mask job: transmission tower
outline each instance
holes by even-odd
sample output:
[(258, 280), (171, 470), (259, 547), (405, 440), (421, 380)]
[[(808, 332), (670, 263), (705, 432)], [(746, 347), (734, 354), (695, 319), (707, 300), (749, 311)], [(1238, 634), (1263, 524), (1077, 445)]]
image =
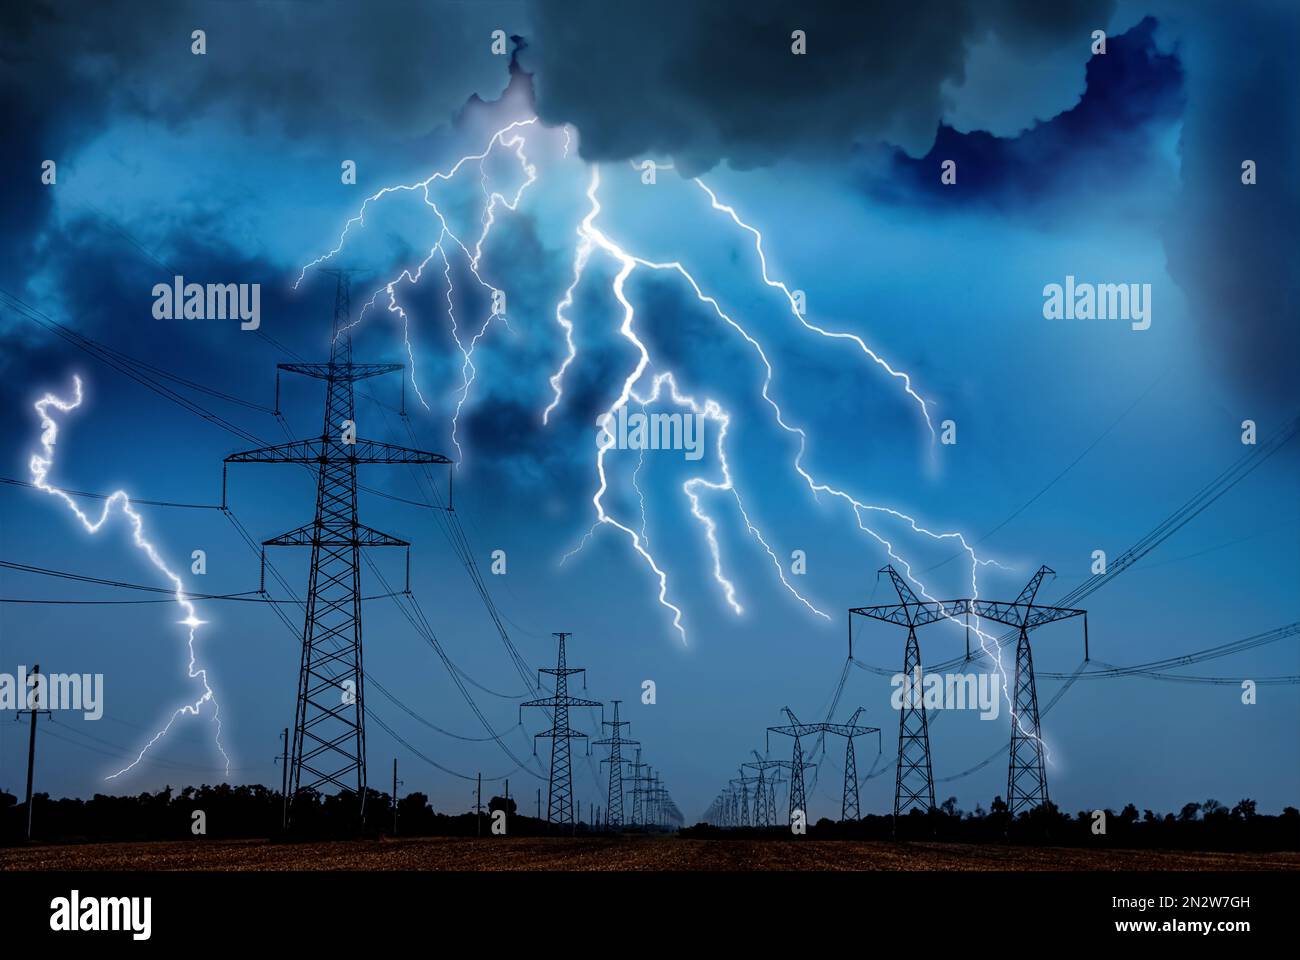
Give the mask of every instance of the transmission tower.
[(748, 795), (748, 783), (752, 780), (743, 776), (743, 769), (742, 776), (738, 778), (732, 778), (729, 782), (735, 798), (736, 810), (736, 825), (740, 827), (746, 827), (750, 826)]
[[(753, 820), (755, 827), (770, 827), (776, 825), (775, 785), (782, 782), (779, 778), (779, 770), (783, 761), (773, 761), (765, 759), (755, 749), (753, 753), (755, 761), (742, 764), (742, 770), (749, 768), (757, 771)], [(766, 772), (771, 769), (777, 769), (778, 773), (770, 778)]]
[(799, 722), (789, 707), (783, 707), (781, 711), (786, 714), (790, 721), (788, 725), (768, 727), (768, 735), (775, 733), (790, 736), (793, 740), (792, 757), (789, 768), (791, 774), (789, 804), (789, 823), (793, 823), (795, 810), (802, 811), (806, 821), (808, 816), (803, 769), (813, 765), (804, 763), (801, 738), (810, 735), (820, 735), (824, 736), (826, 725), (822, 723), (807, 724)]
[[(763, 795), (765, 784), (761, 769), (758, 776), (747, 776), (745, 770), (746, 764), (742, 764), (739, 771), (740, 776), (730, 782), (738, 785), (741, 799), (740, 826), (770, 826), (770, 820), (765, 814), (766, 801)], [(754, 785), (752, 795), (753, 801), (752, 810), (748, 802), (751, 795), (749, 789), (750, 784)]]
[(881, 734), (880, 728), (858, 725), (857, 720), (865, 709), (859, 706), (846, 724), (826, 723), (822, 725), (825, 731), (845, 737), (846, 743), (841, 819), (843, 821), (860, 819), (859, 788), (856, 767), (854, 737), (871, 733)]
[(904, 700), (900, 720), (899, 758), (896, 779), (895, 818), (912, 808), (934, 809), (934, 792), (922, 682), (923, 677), (916, 634), (917, 627), (965, 616), (967, 625), (967, 660), (971, 659), (969, 624), (970, 616), (1012, 627), (1018, 640), (1011, 723), (1007, 800), (1010, 815), (1048, 802), (1048, 796), (1029, 634), (1031, 630), (1048, 623), (1082, 616), (1085, 660), (1088, 656), (1087, 614), (1085, 610), (1035, 604), (1036, 594), (1044, 578), (1054, 572), (1042, 565), (1014, 602), (969, 599), (919, 601), (892, 565), (879, 571), (890, 575), (901, 603), (850, 609), (850, 613), (908, 627), (908, 637), (904, 660)]
[(1086, 658), (1087, 652), (1087, 624), (1086, 611), (1035, 605), (1036, 594), (1045, 576), (1054, 573), (1049, 567), (1041, 566), (1014, 602), (997, 611), (1003, 616), (987, 618), (1017, 628), (1018, 636), (1011, 727), (1007, 796), (1008, 812), (1013, 819), (1022, 809), (1030, 809), (1049, 802), (1048, 788), (1046, 779), (1029, 630), (1048, 622), (1083, 616)]
[[(396, 546), (409, 549), (408, 542), (359, 523), (357, 505), (357, 464), (451, 464), (444, 455), (358, 438), (355, 419), (354, 382), (403, 370), (402, 364), (354, 364), (349, 320), (350, 302), (345, 276), (337, 276), (329, 363), (280, 363), (278, 370), (322, 380), (327, 386), (321, 436), (237, 453), (226, 458), (225, 463), (305, 463), (318, 475), (314, 521), (262, 543), (266, 546), (310, 546), (311, 566), (305, 613), (289, 784), (290, 799), (300, 791), (328, 787), (357, 791), (363, 816), (366, 782), (364, 683), (359, 559), (362, 547)], [(223, 510), (225, 506), (225, 472), (223, 468)]]
[(535, 735), (534, 744), (537, 738), (551, 738), (552, 746), (548, 798), (548, 821), (552, 823), (575, 825), (572, 788), (570, 740), (576, 738), (586, 739), (586, 734), (572, 729), (569, 723), (569, 708), (575, 706), (603, 706), (601, 702), (568, 696), (568, 676), (585, 672), (584, 668), (568, 668), (566, 664), (566, 642), (569, 632), (553, 633), (558, 639), (558, 655), (556, 668), (540, 668), (538, 672), (552, 675), (554, 679), (554, 695), (521, 703), (521, 720), (523, 707), (551, 708), (553, 725), (550, 729)]
[[(744, 765), (761, 770), (764, 774), (767, 788), (766, 802), (768, 825), (777, 827), (776, 808), (776, 786), (781, 783), (789, 783), (793, 795), (796, 769), (794, 762), (787, 760), (767, 760), (754, 750), (755, 761)], [(800, 763), (798, 781), (803, 782), (803, 770), (815, 767), (814, 763)], [(789, 771), (790, 776), (788, 781), (780, 780), (779, 770)], [(793, 809), (802, 809), (791, 804), (788, 821), (793, 822)], [(775, 775), (766, 777), (766, 771), (775, 769), (779, 772)]]
[(627, 761), (627, 766), (632, 769), (633, 776), (623, 778), (622, 783), (632, 783), (632, 796), (633, 804), (630, 825), (644, 825), (643, 795), (641, 770), (647, 766), (641, 762), (641, 750), (639, 746), (636, 751), (636, 761)]
[(593, 744), (608, 746), (610, 750), (609, 757), (600, 763), (609, 763), (609, 773), (607, 807), (607, 825), (617, 828), (623, 825), (624, 812), (623, 795), (623, 765), (628, 762), (622, 758), (621, 749), (623, 745), (638, 745), (638, 741), (628, 739), (621, 737), (621, 727), (630, 726), (630, 722), (619, 720), (619, 700), (613, 700), (613, 721), (602, 721), (602, 726), (611, 726), (612, 735)]

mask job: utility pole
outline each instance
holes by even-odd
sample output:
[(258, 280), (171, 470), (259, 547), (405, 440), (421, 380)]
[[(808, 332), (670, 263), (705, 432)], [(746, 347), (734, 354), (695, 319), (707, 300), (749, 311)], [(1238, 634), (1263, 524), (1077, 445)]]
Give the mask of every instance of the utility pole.
[(539, 821), (541, 819), (540, 804), (540, 787), (538, 787), (536, 793), (536, 817)]
[(394, 757), (393, 764), (393, 780), (392, 799), (393, 821), (392, 831), (394, 836), (397, 834), (397, 824), (398, 820), (397, 803), (397, 788), (400, 783), (404, 783), (404, 781), (399, 781), (397, 775), (397, 767), (398, 761)]
[(289, 762), (288, 747), (288, 728), (285, 727), (282, 734), (282, 754), (276, 758), (281, 764), (282, 768), (282, 820), (281, 827), (282, 831), (287, 828), (288, 806), (288, 774)]
[[(30, 721), (29, 746), (26, 789), (26, 802), (27, 814), (26, 837), (29, 842), (32, 838), (33, 822), (33, 786), (37, 717), (42, 712), (48, 717), (52, 716), (49, 710), (40, 710), (40, 665), (36, 664), (28, 682), (31, 688), (28, 697)], [(21, 719), (15, 715), (15, 720)]]
[[(357, 504), (357, 464), (452, 464), (446, 456), (361, 438), (357, 433), (354, 382), (403, 370), (402, 365), (353, 363), (349, 316), (350, 298), (343, 273), (337, 274), (329, 363), (288, 363), (277, 365), (277, 394), (279, 370), (325, 381), (327, 388), (321, 435), (236, 453), (225, 459), (226, 470), (231, 463), (304, 463), (317, 473), (315, 520), (262, 543), (266, 546), (310, 546), (311, 562), (297, 694), (289, 787), (295, 797), (300, 790), (330, 787), (357, 793), (359, 818), (363, 820), (366, 791), (365, 719), (360, 578), (360, 549), (389, 545), (409, 549), (410, 543), (359, 523)], [(224, 471), (222, 507), (226, 501)]]
[(475, 811), (476, 809), (476, 836), (481, 836), (481, 771), (477, 775), (476, 800)]
[(569, 724), (569, 708), (575, 706), (603, 707), (601, 702), (568, 696), (568, 676), (581, 673), (585, 676), (585, 668), (567, 668), (565, 647), (569, 632), (554, 633), (558, 640), (557, 666), (553, 668), (542, 668), (537, 671), (554, 677), (554, 695), (520, 703), (520, 717), (524, 707), (550, 708), (552, 715), (552, 727), (534, 736), (534, 753), (537, 738), (550, 738), (552, 742), (547, 818), (548, 822), (575, 825), (571, 767), (571, 739), (577, 738), (586, 739), (586, 734), (572, 729)]

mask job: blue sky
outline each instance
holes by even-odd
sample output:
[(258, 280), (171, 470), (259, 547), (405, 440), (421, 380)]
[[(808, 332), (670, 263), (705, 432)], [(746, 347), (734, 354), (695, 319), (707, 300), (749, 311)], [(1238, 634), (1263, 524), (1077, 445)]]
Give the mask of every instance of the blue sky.
[[(140, 32), (126, 29), (140, 11), (12, 13), (1, 106), (17, 145), (4, 159), (0, 289), (90, 337), (176, 375), (263, 406), (272, 403), (277, 347), (230, 321), (155, 321), (150, 290), (176, 271), (197, 282), (260, 282), (263, 332), (296, 353), (325, 359), (333, 284), (301, 266), (330, 250), (366, 195), (447, 169), (511, 121), (532, 117), (524, 149), (539, 174), (515, 212), (499, 211), (478, 269), (509, 296), (508, 325), (494, 322), (474, 352), (475, 381), (460, 416), (456, 506), (481, 564), (505, 549), (509, 572), (486, 579), (516, 644), (535, 667), (554, 660), (551, 630), (571, 630), (570, 662), (588, 668), (588, 697), (625, 701), (624, 717), (691, 820), (790, 706), (803, 720), (823, 717), (846, 657), (846, 608), (892, 599), (876, 572), (890, 557), (835, 496), (814, 497), (792, 466), (798, 443), (772, 420), (757, 354), (675, 275), (638, 268), (626, 284), (640, 340), (685, 391), (727, 409), (727, 461), (748, 514), (819, 618), (786, 589), (727, 491), (701, 493), (741, 615), (716, 584), (706, 534), (681, 486), (690, 476), (720, 477), (713, 436), (700, 463), (649, 453), (640, 475), (649, 539), (689, 638), (681, 642), (649, 566), (609, 524), (561, 565), (594, 522), (596, 422), (637, 362), (612, 285), (619, 261), (593, 252), (570, 310), (577, 353), (550, 423), (540, 420), (566, 347), (554, 310), (570, 281), (592, 162), (602, 165), (600, 230), (646, 260), (677, 260), (764, 349), (774, 368), (770, 393), (808, 438), (804, 467), (821, 481), (975, 542), (1087, 451), (1040, 499), (978, 545), (980, 595), (1013, 597), (1041, 562), (1058, 572), (1040, 596), (1049, 602), (1087, 578), (1093, 549), (1116, 557), (1242, 454), (1241, 420), (1269, 435), (1296, 413), (1293, 271), (1295, 188), (1280, 171), (1295, 146), (1294, 77), (1273, 67), (1294, 53), (1294, 13), (1265, 2), (1234, 10), (1081, 3), (1035, 19), (954, 4), (951, 17), (910, 19), (882, 4), (842, 33), (872, 37), (870, 16), (895, 17), (894, 47), (931, 52), (857, 68), (851, 42), (823, 43), (835, 14), (814, 7), (806, 24), (816, 80), (782, 75), (791, 26), (760, 4), (727, 20), (736, 42), (708, 61), (719, 21), (679, 11), (662, 28), (609, 9), (502, 4), (299, 11), (296, 5), (183, 5)], [(1121, 679), (1078, 682), (1045, 721), (1052, 798), (1068, 810), (1250, 797), (1274, 811), (1300, 794), (1295, 687), (1268, 686), (1246, 707), (1236, 687)], [(40, 787), (56, 794), (133, 791), (221, 777), (206, 717), (181, 721), (135, 772), (103, 782), (196, 687), (184, 677), (184, 633), (173, 605), (59, 606), (0, 603), (0, 671), (30, 664), (106, 675), (105, 720), (60, 717), (41, 747)], [(1093, 656), (1117, 664), (1151, 661), (1244, 637), (1294, 621), (1300, 561), (1295, 450), (1284, 451), (1088, 603)], [(52, 481), (68, 488), (205, 504), (219, 501), (222, 457), (249, 446), (49, 334), (5, 305), (0, 320), (10, 441), (2, 475), (23, 480), (40, 437), (33, 400), (83, 377), (85, 405), (64, 421)], [(278, 783), (279, 730), (291, 721), (298, 643), (262, 603), (203, 602), (199, 650), (220, 704), (234, 781)], [(467, 674), (497, 694), (525, 692), (458, 560), (425, 509), (362, 494), (362, 520), (412, 541), (412, 586), (447, 651)], [(4, 560), (139, 583), (159, 583), (119, 517), (91, 538), (57, 500), (28, 488), (4, 487), (0, 551)], [(398, 285), (418, 373), (405, 392), (420, 445), (449, 454), (463, 359), (449, 333), (441, 261), (417, 284)], [(365, 607), (366, 670), (431, 723), (471, 738), (485, 734), (438, 660), (387, 599)], [(358, 270), (353, 305), (424, 258), (438, 234), (427, 207), (408, 194), (371, 205), (337, 262)], [(209, 568), (189, 589), (216, 594), (257, 589), (257, 561), (218, 511), (141, 507), (150, 534), (177, 569), (202, 548)], [(290, 467), (234, 468), (229, 504), (260, 540), (310, 520), (312, 483)], [(762, 234), (770, 275), (806, 293), (811, 323), (856, 335), (911, 379), (935, 422), (956, 421), (957, 445), (933, 445), (916, 403), (854, 343), (801, 328), (780, 291), (762, 284), (752, 237), (710, 206), (695, 173)], [(1151, 284), (1153, 325), (1043, 319), (1042, 288), (1065, 279)], [(425, 755), (462, 774), (502, 775), (516, 765), (494, 744), (442, 737), (371, 690), (369, 705)], [(373, 783), (397, 755), (403, 780), (446, 811), (465, 807), (471, 784), (427, 765), (373, 724), (367, 733)], [(959, 772), (1007, 743), (1008, 724), (961, 713), (935, 726), (935, 777)], [(835, 720), (859, 706), (883, 734), (882, 769), (898, 736), (888, 679), (851, 669)], [(1294, 640), (1186, 671), (1242, 678), (1297, 674)], [(0, 596), (123, 600), (130, 594), (4, 570)], [(477, 164), (436, 192), (461, 237), (476, 237), (481, 195)], [(358, 359), (405, 362), (401, 325), (379, 310), (354, 331)], [(516, 754), (543, 725), (508, 698), (470, 690)], [(1062, 624), (1034, 635), (1038, 670), (1068, 673), (1082, 658), (1080, 631)], [(608, 510), (639, 529), (634, 453), (610, 454)], [(919, 573), (953, 551), (888, 519), (873, 524)], [(296, 435), (315, 434), (323, 398), (317, 383), (285, 381), (282, 407)], [(1005, 791), (1005, 760), (937, 789), (969, 808)], [(269, 443), (284, 437), (269, 414), (181, 389)], [(0, 723), (0, 788), (19, 789), (26, 728)], [(900, 666), (902, 634), (877, 624), (856, 641), (860, 659)], [(487, 303), (454, 253), (457, 317), (482, 323)], [(970, 564), (954, 562), (921, 578), (933, 596), (967, 596)], [(518, 161), (500, 147), (484, 167), (492, 188), (510, 197), (522, 182)], [(810, 800), (814, 816), (838, 813), (838, 743)], [(404, 467), (368, 467), (363, 482), (403, 498), (419, 495)], [(360, 401), (361, 432), (395, 443), (409, 439), (378, 406)], [(574, 769), (579, 798), (604, 803), (595, 750)], [(961, 633), (937, 627), (921, 641), (927, 662), (960, 653)], [(515, 74), (487, 49), (495, 28), (525, 38)], [(864, 809), (889, 810), (893, 768), (863, 785)], [(307, 558), (282, 551), (274, 563), (304, 592)], [(512, 792), (532, 798), (536, 767), (510, 773)], [(672, 163), (648, 186), (628, 161)], [(1240, 185), (1240, 158), (1259, 160), (1260, 184)], [(303, 41), (277, 60), (257, 53), (289, 36)], [(957, 159), (958, 185), (939, 185), (939, 163)], [(208, 54), (188, 52), (193, 27), (208, 29)], [(1090, 56), (1092, 29), (1108, 30), (1108, 53)], [(58, 161), (57, 184), (39, 183), (40, 160)], [(401, 558), (377, 556), (386, 577), (401, 580)], [(357, 185), (339, 183), (341, 160), (357, 161)], [(807, 575), (787, 571), (793, 550), (808, 554)], [(638, 702), (645, 679), (657, 683), (657, 704)], [(875, 741), (858, 744), (863, 773), (875, 757)], [(395, 404), (398, 381), (372, 387)]]

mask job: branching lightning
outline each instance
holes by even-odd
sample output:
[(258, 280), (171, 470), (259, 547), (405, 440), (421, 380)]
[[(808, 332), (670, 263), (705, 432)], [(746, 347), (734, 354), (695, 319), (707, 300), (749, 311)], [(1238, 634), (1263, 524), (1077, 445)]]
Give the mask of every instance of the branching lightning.
[[(321, 256), (303, 266), (293, 287), (297, 289), (309, 270), (328, 262), (341, 253), (354, 224), (364, 226), (368, 206), (388, 195), (404, 192), (419, 192), (437, 220), (440, 230), (437, 240), (413, 275), (409, 268), (379, 287), (363, 306), (356, 320), (345, 329), (358, 327), (381, 293), (387, 294), (387, 311), (395, 315), (402, 325), (404, 345), (410, 361), (410, 380), (420, 402), (428, 410), (429, 406), (417, 380), (408, 314), (397, 302), (395, 288), (404, 279), (413, 285), (418, 283), (424, 268), (436, 253), (443, 259), (451, 333), (462, 358), (462, 385), (452, 418), (451, 440), (457, 451), (458, 463), (464, 463), (463, 450), (459, 442), (459, 417), (477, 375), (473, 360), (474, 350), (496, 317), (507, 323), (505, 310), (497, 310), (498, 288), (484, 280), (478, 270), (483, 248), (495, 223), (498, 204), (513, 212), (537, 177), (536, 169), (524, 152), (526, 137), (518, 130), (536, 124), (536, 117), (511, 122), (495, 132), (481, 152), (461, 157), (449, 170), (438, 171), (421, 181), (384, 187), (364, 200), (358, 213), (346, 222), (334, 247)], [(478, 162), (481, 189), (485, 200), (480, 232), (472, 251), (451, 228), (430, 191), (436, 182), (450, 182), (464, 166)], [(489, 296), (491, 307), (486, 318), (466, 346), (459, 334), (452, 304), (454, 285), (445, 246), (449, 239), (464, 255), (468, 271)], [(510, 199), (490, 188), (485, 163), (496, 145), (513, 150), (525, 178)], [(565, 127), (567, 153), (568, 131)]]
[[(627, 282), (637, 268), (675, 273), (690, 287), (696, 298), (752, 349), (764, 372), (759, 398), (771, 409), (776, 426), (798, 440), (790, 466), (817, 500), (826, 494), (846, 504), (861, 531), (883, 547), (890, 558), (928, 601), (935, 600), (891, 541), (871, 520), (872, 514), (905, 524), (915, 533), (936, 541), (953, 540), (969, 557), (972, 596), (978, 598), (978, 569), (995, 561), (979, 558), (961, 533), (933, 531), (902, 510), (866, 502), (814, 476), (805, 465), (809, 437), (803, 428), (792, 424), (771, 391), (776, 372), (760, 341), (722, 308), (680, 261), (652, 261), (629, 252), (595, 224), (600, 212), (601, 167), (593, 164), (587, 193), (588, 211), (577, 227), (570, 281), (553, 312), (564, 341), (564, 355), (549, 381), (551, 396), (540, 417), (546, 426), (563, 401), (565, 376), (578, 357), (571, 311), (593, 254), (604, 253), (618, 266), (609, 287), (622, 312), (617, 333), (635, 348), (637, 359), (603, 418), (613, 417), (628, 404), (670, 403), (700, 416), (717, 427), (714, 447), (721, 478), (691, 477), (681, 487), (700, 526), (711, 558), (713, 579), (727, 605), (738, 615), (744, 611), (735, 585), (725, 573), (716, 520), (704, 509), (704, 493), (729, 493), (748, 532), (768, 555), (783, 586), (815, 615), (830, 619), (789, 582), (779, 559), (747, 511), (726, 455), (725, 440), (730, 416), (715, 400), (698, 401), (682, 392), (672, 371), (659, 371), (649, 349), (636, 332), (636, 309), (627, 294)], [(514, 132), (537, 121), (533, 118), (514, 122), (496, 132), (481, 152), (464, 156), (450, 168), (415, 184), (386, 187), (365, 200), (360, 211), (346, 223), (335, 248), (305, 266), (300, 274), (340, 253), (354, 224), (364, 224), (367, 206), (390, 192), (420, 190), (440, 225), (438, 241), (414, 274), (407, 270), (379, 289), (362, 311), (362, 317), (380, 292), (387, 292), (389, 308), (402, 322), (406, 347), (410, 356), (409, 319), (397, 302), (393, 287), (403, 279), (416, 283), (426, 263), (437, 253), (443, 260), (451, 334), (463, 356), (462, 383), (453, 418), (453, 440), (460, 451), (455, 427), (477, 373), (472, 353), (496, 314), (491, 313), (467, 343), (461, 338), (454, 310), (451, 266), (445, 246), (448, 239), (461, 249), (473, 278), (491, 295), (497, 290), (479, 275), (478, 266), (500, 205), (515, 212), (527, 188), (537, 180), (537, 170), (524, 153), (524, 135)], [(752, 238), (761, 283), (782, 293), (796, 322), (807, 332), (835, 341), (849, 341), (872, 363), (897, 382), (918, 411), (933, 445), (937, 440), (929, 402), (919, 392), (908, 373), (896, 367), (854, 333), (828, 329), (808, 319), (789, 286), (771, 275), (761, 231), (746, 221), (701, 178), (692, 179), (711, 206)], [(606, 457), (615, 442), (606, 434), (596, 444), (597, 485), (591, 499), (597, 519), (562, 562), (580, 550), (602, 525), (621, 532), (658, 582), (657, 600), (670, 613), (674, 630), (687, 643), (683, 609), (670, 598), (668, 572), (652, 551), (647, 531), (645, 494), (639, 482), (645, 454), (642, 449), (631, 481), (641, 507), (638, 529), (621, 521), (606, 508), (605, 497), (610, 485)], [(484, 200), (481, 232), (470, 252), (452, 230), (429, 192), (435, 181), (451, 179), (464, 165), (478, 162)], [(510, 200), (490, 189), (483, 163), (496, 144), (513, 150), (525, 179)], [(984, 653), (996, 664), (1006, 693), (1009, 684), (997, 642), (976, 620), (975, 629)], [(568, 158), (572, 139), (569, 127), (563, 127), (563, 157)]]
[(30, 468), (34, 486), (63, 501), (90, 534), (98, 533), (116, 506), (130, 522), (135, 544), (174, 586), (174, 599), (186, 614), (179, 622), (188, 629), (188, 676), (199, 681), (203, 691), (199, 699), (176, 709), (167, 721), (140, 750), (134, 761), (106, 778), (112, 780), (136, 767), (155, 743), (166, 735), (176, 720), (183, 715), (197, 716), (206, 702), (213, 706), (214, 742), (224, 761), (226, 777), (230, 770), (230, 759), (221, 741), (220, 707), (209, 682), (206, 668), (199, 666), (195, 649), (197, 629), (206, 622), (198, 618), (196, 606), (187, 598), (182, 579), (168, 567), (156, 547), (145, 537), (143, 517), (133, 508), (129, 496), (119, 489), (106, 499), (100, 517), (94, 521), (84, 513), (70, 495), (48, 482), (58, 436), (58, 424), (48, 411), (52, 408), (64, 414), (76, 409), (82, 404), (82, 381), (75, 376), (73, 399), (67, 401), (49, 392), (34, 404), (42, 426), (41, 443), (43, 453), (31, 455)]

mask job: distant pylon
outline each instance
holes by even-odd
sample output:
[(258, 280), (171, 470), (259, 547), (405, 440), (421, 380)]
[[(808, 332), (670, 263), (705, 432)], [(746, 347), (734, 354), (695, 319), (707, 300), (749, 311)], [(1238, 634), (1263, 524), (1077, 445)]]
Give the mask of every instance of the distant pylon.
[(534, 741), (539, 737), (552, 739), (552, 748), (548, 796), (547, 818), (550, 823), (575, 825), (575, 818), (572, 784), (570, 739), (586, 738), (586, 734), (572, 729), (569, 724), (569, 708), (575, 706), (602, 706), (601, 702), (568, 696), (568, 676), (585, 672), (584, 668), (567, 668), (565, 643), (569, 633), (559, 632), (554, 634), (558, 639), (557, 668), (542, 668), (537, 672), (553, 675), (555, 688), (553, 696), (525, 702), (519, 707), (536, 707), (551, 708), (553, 727), (534, 736)]
[[(262, 543), (266, 546), (311, 546), (311, 558), (288, 790), (290, 803), (287, 820), (292, 821), (293, 797), (302, 789), (329, 787), (356, 791), (363, 816), (366, 788), (365, 718), (359, 559), (361, 547), (394, 546), (409, 548), (409, 543), (357, 522), (357, 464), (451, 464), (446, 456), (359, 438), (357, 429), (353, 386), (356, 381), (404, 369), (400, 364), (354, 364), (349, 322), (350, 302), (344, 273), (337, 276), (330, 359), (328, 363), (284, 363), (277, 369), (325, 381), (328, 387), (321, 436), (237, 453), (226, 458), (225, 463), (305, 463), (318, 474), (314, 521)], [(225, 477), (223, 472), (223, 509), (225, 504)]]
[(856, 760), (854, 742), (855, 737), (873, 732), (880, 734), (880, 729), (858, 724), (857, 721), (865, 709), (859, 706), (846, 724), (837, 724), (828, 722), (823, 725), (825, 731), (845, 737), (847, 742), (845, 759), (841, 817), (842, 821), (860, 819), (859, 787), (856, 769)]
[(801, 811), (806, 823), (808, 815), (806, 800), (804, 773), (805, 766), (801, 739), (803, 736), (816, 734), (824, 737), (826, 724), (822, 723), (807, 724), (801, 723), (788, 707), (781, 708), (790, 720), (790, 725), (768, 727), (768, 735), (774, 732), (792, 737), (793, 741), (792, 759), (789, 766), (791, 777), (787, 824), (793, 824), (795, 811)]
[(637, 745), (638, 741), (628, 739), (621, 737), (621, 728), (631, 724), (627, 721), (621, 721), (619, 717), (619, 708), (620, 700), (613, 700), (613, 721), (603, 721), (603, 725), (612, 727), (612, 736), (594, 742), (594, 745), (604, 745), (610, 748), (610, 756), (600, 762), (610, 764), (606, 815), (608, 827), (622, 827), (624, 818), (623, 789), (623, 767), (626, 762), (622, 757), (621, 750), (623, 745)]
[(643, 792), (641, 785), (642, 781), (641, 771), (646, 765), (641, 762), (641, 749), (639, 746), (636, 751), (636, 760), (627, 762), (633, 773), (632, 777), (623, 778), (623, 783), (632, 782), (632, 813), (630, 821), (630, 825), (644, 825)]
[(747, 778), (742, 777), (729, 780), (736, 798), (736, 825), (742, 827), (750, 827)]

